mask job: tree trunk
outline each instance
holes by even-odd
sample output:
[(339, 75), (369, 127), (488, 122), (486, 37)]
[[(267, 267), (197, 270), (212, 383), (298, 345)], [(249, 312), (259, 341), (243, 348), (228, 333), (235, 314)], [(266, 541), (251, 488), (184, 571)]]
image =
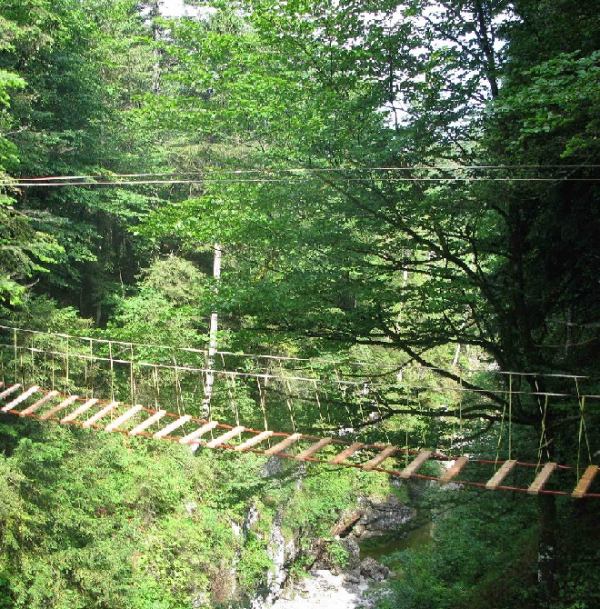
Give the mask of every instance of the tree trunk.
[[(202, 404), (202, 413), (204, 418), (211, 419), (211, 403), (214, 381), (214, 371), (215, 357), (217, 350), (218, 313), (215, 309), (211, 315), (209, 333), (209, 345), (207, 363), (207, 369), (204, 390), (204, 398)], [(221, 274), (221, 267), (222, 249), (219, 244), (214, 244), (213, 274), (216, 284), (215, 290), (218, 292), (218, 284)]]

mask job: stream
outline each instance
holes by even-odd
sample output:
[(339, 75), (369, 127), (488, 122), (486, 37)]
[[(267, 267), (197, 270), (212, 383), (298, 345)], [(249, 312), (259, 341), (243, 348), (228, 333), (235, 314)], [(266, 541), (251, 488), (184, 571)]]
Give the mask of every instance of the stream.
[[(433, 536), (434, 526), (434, 522), (428, 522), (422, 526), (412, 530), (402, 539), (387, 541), (379, 544), (375, 539), (361, 544), (360, 560), (370, 557), (379, 562), (384, 562), (384, 559), (392, 554), (410, 549), (415, 550), (422, 550), (428, 547), (431, 542)], [(393, 572), (395, 564), (393, 562), (387, 565)]]
[[(309, 576), (296, 583), (293, 588), (281, 597), (272, 605), (272, 609), (350, 609), (360, 609), (372, 606), (368, 599), (364, 598), (364, 594), (374, 583), (367, 583), (362, 577), (360, 583), (349, 583), (347, 576), (342, 574), (337, 575), (327, 570), (315, 570), (310, 572)], [(372, 540), (361, 545), (360, 559), (371, 558), (379, 562), (389, 555), (409, 549), (425, 549), (431, 542), (434, 524), (430, 522), (409, 532), (403, 539), (378, 543)], [(391, 563), (389, 567), (394, 570), (395, 564)]]

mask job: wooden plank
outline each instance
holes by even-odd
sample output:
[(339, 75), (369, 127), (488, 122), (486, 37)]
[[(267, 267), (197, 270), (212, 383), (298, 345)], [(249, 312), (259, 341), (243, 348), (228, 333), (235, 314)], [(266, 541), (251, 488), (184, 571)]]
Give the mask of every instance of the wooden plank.
[(332, 441), (332, 438), (323, 438), (304, 450), (295, 457), (296, 460), (305, 460), (310, 457)]
[(468, 464), (469, 458), (467, 457), (459, 457), (454, 463), (451, 467), (444, 472), (439, 481), (444, 484), (448, 483), (451, 480)]
[(547, 462), (536, 477), (534, 481), (530, 486), (527, 491), (528, 494), (534, 495), (538, 494), (545, 484), (551, 475), (554, 470), (557, 466), (557, 464), (552, 462)]
[(235, 447), (235, 451), (243, 451), (248, 449), (262, 442), (267, 439), (273, 435), (273, 431), (267, 430), (257, 435), (243, 443)]
[(206, 444), (206, 448), (214, 448), (218, 446), (227, 443), (231, 439), (242, 432), (246, 429), (244, 426), (237, 426), (232, 429), (224, 434), (212, 440)]
[(432, 453), (431, 451), (421, 451), (414, 460), (405, 467), (400, 474), (400, 478), (406, 479), (413, 475), (424, 462), (428, 460)]
[(193, 432), (180, 439), (179, 442), (182, 444), (189, 444), (200, 438), (207, 433), (212, 430), (220, 424), (216, 421), (212, 421), (207, 423)]
[(351, 456), (365, 446), (365, 443), (359, 442), (355, 442), (333, 458), (328, 463), (333, 465), (342, 463)]
[(189, 415), (185, 415), (180, 417), (176, 420), (162, 429), (155, 433), (152, 437), (156, 439), (164, 437), (170, 435), (172, 431), (173, 431), (184, 425), (186, 423), (190, 421), (192, 417)]
[(40, 420), (44, 421), (50, 418), (55, 414), (60, 411), (66, 408), (77, 400), (78, 396), (74, 395), (67, 398), (60, 403), (49, 410), (40, 416)]
[(577, 486), (572, 494), (572, 498), (582, 498), (585, 494), (589, 488), (595, 477), (598, 472), (599, 467), (595, 465), (591, 465), (587, 467), (587, 468), (577, 485)]
[(134, 436), (140, 433), (158, 421), (165, 416), (166, 412), (165, 410), (160, 410), (158, 411), (129, 432), (129, 436)]
[(512, 470), (516, 466), (517, 462), (516, 460), (507, 460), (494, 475), (485, 485), (488, 490), (495, 490), (501, 483), (504, 479)]
[(20, 395), (2, 408), (0, 410), (2, 412), (8, 412), (27, 399), (33, 394), (39, 390), (39, 386), (32, 386), (27, 390)]
[(294, 433), (277, 444), (270, 448), (264, 451), (264, 455), (270, 456), (282, 452), (301, 438), (302, 434), (298, 433)]
[(99, 400), (95, 398), (88, 400), (83, 404), (68, 415), (59, 421), (62, 425), (72, 421), (95, 405)]
[(110, 403), (89, 419), (84, 422), (82, 426), (84, 428), (89, 428), (100, 420), (108, 414), (115, 410), (120, 403), (115, 401)]
[(16, 384), (9, 387), (2, 392), (0, 394), (0, 399), (3, 399), (9, 395), (13, 393), (20, 388), (21, 388), (21, 384)]
[(398, 447), (389, 446), (384, 449), (376, 456), (361, 466), (366, 471), (370, 471), (376, 467), (377, 467), (386, 460), (394, 453), (398, 451)]
[(106, 426), (104, 431), (111, 432), (117, 430), (120, 426), (136, 415), (139, 411), (144, 408), (140, 405), (136, 405), (129, 408), (129, 410)]
[(57, 391), (51, 391), (39, 400), (25, 409), (19, 413), (19, 416), (22, 417), (26, 416), (36, 411), (42, 406), (56, 397), (60, 393)]

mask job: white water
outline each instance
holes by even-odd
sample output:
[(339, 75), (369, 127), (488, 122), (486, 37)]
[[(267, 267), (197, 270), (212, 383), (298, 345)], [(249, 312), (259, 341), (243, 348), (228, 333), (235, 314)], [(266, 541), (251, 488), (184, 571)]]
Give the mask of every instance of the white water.
[(363, 598), (363, 594), (368, 588), (367, 583), (355, 584), (349, 584), (344, 575), (336, 575), (326, 570), (317, 570), (311, 572), (309, 576), (303, 579), (295, 585), (292, 591), (285, 594), (273, 604), (272, 609), (358, 609), (369, 606), (369, 601)]

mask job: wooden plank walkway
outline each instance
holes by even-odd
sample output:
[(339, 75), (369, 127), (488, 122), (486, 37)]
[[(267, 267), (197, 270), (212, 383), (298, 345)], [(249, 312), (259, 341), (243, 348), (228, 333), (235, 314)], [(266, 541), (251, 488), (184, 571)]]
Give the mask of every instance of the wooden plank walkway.
[[(578, 479), (574, 490), (547, 490), (546, 486), (557, 469), (576, 471), (552, 462), (546, 463), (541, 467), (512, 460), (497, 463), (464, 457), (448, 457), (428, 450), (416, 451), (393, 446), (371, 445), (328, 437), (322, 438), (295, 433), (290, 434), (250, 429), (241, 425), (233, 426), (223, 423), (195, 418), (189, 415), (175, 415), (162, 410), (157, 411), (138, 405), (131, 405), (94, 398), (63, 395), (56, 391), (47, 391), (37, 386), (26, 388), (17, 383), (6, 387), (0, 382), (0, 413), (82, 427), (134, 436), (175, 441), (185, 445), (198, 445), (211, 449), (229, 449), (238, 452), (248, 452), (332, 465), (386, 473), (403, 479), (414, 478), (433, 480), (445, 484), (452, 481), (459, 485), (469, 485), (495, 490), (521, 491), (533, 495), (551, 493), (578, 498), (600, 498), (600, 493), (588, 492), (600, 468), (596, 465), (589, 465)], [(485, 464), (491, 469), (495, 464), (496, 470), (487, 483), (456, 479), (473, 464)], [(526, 487), (502, 486), (505, 479), (519, 469), (521, 479), (527, 478), (523, 472), (533, 470), (537, 473)], [(439, 477), (419, 474), (418, 470), (429, 460), (442, 464), (443, 472)], [(383, 464), (389, 460), (406, 456), (408, 452), (414, 459), (401, 470), (383, 468)], [(356, 456), (364, 451), (372, 458), (362, 461)], [(202, 439), (210, 433), (209, 440)]]

